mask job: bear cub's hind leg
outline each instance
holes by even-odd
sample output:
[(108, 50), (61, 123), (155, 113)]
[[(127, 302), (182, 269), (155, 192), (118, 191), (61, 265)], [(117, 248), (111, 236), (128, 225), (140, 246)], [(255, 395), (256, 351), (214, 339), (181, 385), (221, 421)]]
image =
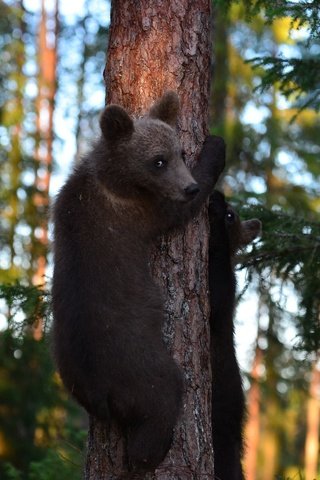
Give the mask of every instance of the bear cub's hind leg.
[(148, 400), (148, 407), (142, 409), (147, 413), (141, 418), (137, 418), (128, 431), (127, 440), (128, 463), (132, 471), (148, 471), (153, 470), (162, 462), (168, 451), (172, 442), (174, 428), (178, 418), (181, 406), (181, 401), (183, 389), (183, 383), (181, 374), (177, 369), (176, 376), (168, 380), (169, 386), (173, 379), (175, 384), (170, 388), (165, 388), (159, 385), (159, 389), (154, 389), (154, 393)]

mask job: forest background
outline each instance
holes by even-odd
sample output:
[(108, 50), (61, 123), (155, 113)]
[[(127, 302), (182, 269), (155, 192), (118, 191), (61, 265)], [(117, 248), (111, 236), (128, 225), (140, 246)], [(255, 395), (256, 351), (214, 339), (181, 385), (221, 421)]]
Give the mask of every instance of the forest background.
[[(236, 338), (248, 403), (246, 468), (249, 480), (318, 478), (320, 393), (319, 347), (320, 337), (320, 187), (320, 117), (320, 5), (319, 1), (297, 2), (276, 1), (258, 2), (217, 0), (213, 3), (214, 23), (213, 81), (211, 104), (211, 130), (225, 137), (228, 148), (227, 168), (220, 185), (244, 218), (255, 216), (263, 221), (263, 238), (251, 249), (241, 254), (238, 265), (239, 291)], [(71, 2), (16, 0), (0, 0), (0, 169), (0, 478), (7, 479), (81, 479), (87, 424), (85, 415), (67, 396), (53, 367), (49, 349), (51, 256), (48, 211), (51, 200), (75, 162), (79, 160), (98, 131), (98, 115), (104, 104), (102, 72), (105, 63), (110, 7), (108, 0), (83, 0), (73, 7)]]

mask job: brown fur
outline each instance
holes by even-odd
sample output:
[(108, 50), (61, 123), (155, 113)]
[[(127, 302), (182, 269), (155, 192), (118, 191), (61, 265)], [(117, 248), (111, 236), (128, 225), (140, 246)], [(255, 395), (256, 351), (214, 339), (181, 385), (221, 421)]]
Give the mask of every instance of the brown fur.
[[(224, 165), (225, 146), (221, 138), (208, 136), (203, 148), (200, 160), (192, 173), (186, 167), (181, 156), (181, 148), (175, 131), (166, 123), (156, 117), (156, 109), (152, 109), (152, 118), (148, 116), (134, 122), (120, 106), (110, 105), (104, 110), (100, 122), (102, 135), (93, 149), (71, 175), (57, 197), (54, 208), (54, 248), (55, 260), (53, 284), (54, 337), (54, 351), (58, 368), (65, 385), (78, 401), (91, 414), (106, 422), (113, 416), (122, 427), (127, 439), (128, 460), (133, 470), (152, 470), (162, 461), (170, 446), (174, 427), (180, 410), (183, 390), (182, 372), (169, 354), (162, 340), (163, 304), (161, 292), (152, 279), (149, 267), (149, 251), (156, 237), (174, 227), (185, 224), (198, 211), (212, 189)], [(156, 104), (163, 119), (172, 117), (172, 110), (177, 110), (178, 98), (171, 92)]]
[(179, 102), (177, 102), (177, 98), (175, 92), (169, 91), (159, 100), (152, 106), (149, 113), (149, 117), (158, 119), (168, 124), (173, 127), (175, 126), (177, 118), (179, 111)]
[(212, 426), (214, 453), (215, 479), (220, 480), (243, 480), (244, 476), (241, 464), (243, 449), (242, 431), (245, 407), (241, 376), (235, 353), (233, 315), (234, 315), (236, 283), (233, 264), (235, 255), (240, 248), (248, 244), (260, 234), (261, 228), (261, 222), (256, 219), (241, 222), (237, 214), (230, 205), (226, 202), (222, 193), (216, 191), (210, 196), (209, 217), (211, 230), (209, 248), (209, 280), (211, 304), (211, 315), (210, 319), (211, 335), (211, 355), (213, 382), (212, 389)]

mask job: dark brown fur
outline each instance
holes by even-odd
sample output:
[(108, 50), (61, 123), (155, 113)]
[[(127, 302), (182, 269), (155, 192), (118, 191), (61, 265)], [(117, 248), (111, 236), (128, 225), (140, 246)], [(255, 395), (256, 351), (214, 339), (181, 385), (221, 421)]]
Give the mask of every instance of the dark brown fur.
[(106, 107), (100, 121), (102, 135), (93, 149), (71, 175), (57, 197), (54, 208), (54, 246), (55, 262), (53, 283), (54, 349), (57, 365), (65, 386), (88, 412), (106, 422), (112, 417), (118, 421), (126, 434), (129, 465), (136, 470), (153, 470), (163, 459), (171, 444), (173, 430), (179, 414), (183, 390), (182, 372), (169, 354), (162, 340), (163, 302), (161, 293), (151, 276), (149, 266), (149, 250), (156, 237), (177, 226), (185, 224), (198, 211), (212, 189), (224, 165), (225, 146), (223, 140), (217, 137), (208, 137), (204, 145), (199, 162), (191, 174), (185, 165), (176, 133), (169, 125), (174, 124), (173, 113), (178, 111), (178, 97), (170, 91), (151, 110), (152, 115), (133, 121), (122, 107), (114, 105)]
[(211, 230), (209, 250), (209, 282), (211, 302), (211, 316), (210, 320), (211, 334), (211, 355), (213, 382), (212, 389), (212, 426), (214, 454), (215, 479), (220, 480), (244, 480), (244, 475), (241, 463), (243, 451), (243, 442), (242, 435), (245, 405), (241, 376), (235, 353), (233, 316), (235, 304), (236, 281), (234, 271), (234, 256), (239, 249), (249, 243), (260, 234), (261, 226), (260, 221), (255, 219), (241, 222), (237, 214), (225, 200), (224, 195), (216, 191), (210, 196), (209, 214), (210, 226)]

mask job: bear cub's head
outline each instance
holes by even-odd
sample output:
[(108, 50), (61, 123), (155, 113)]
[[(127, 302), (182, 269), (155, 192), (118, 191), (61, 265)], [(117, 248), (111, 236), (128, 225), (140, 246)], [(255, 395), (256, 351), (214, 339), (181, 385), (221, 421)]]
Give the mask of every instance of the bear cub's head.
[(187, 202), (195, 197), (199, 191), (199, 186), (186, 166), (184, 160), (184, 154), (174, 128), (176, 123), (179, 110), (179, 100), (176, 92), (168, 91), (152, 107), (145, 117), (138, 119), (132, 119), (124, 109), (117, 105), (110, 105), (106, 107), (101, 116), (100, 123), (103, 141), (106, 145), (106, 158), (99, 158), (99, 171), (105, 179), (112, 178), (111, 186), (116, 183), (118, 188), (124, 195), (130, 191), (139, 192), (143, 191), (175, 201)]
[(252, 219), (244, 221), (241, 221), (237, 213), (225, 199), (224, 195), (220, 192), (215, 190), (210, 197), (209, 208), (209, 216), (210, 226), (212, 233), (212, 240), (214, 248), (219, 248), (219, 246), (228, 246), (230, 258), (236, 254), (238, 250), (244, 247), (250, 243), (256, 238), (261, 235), (262, 225), (261, 221), (257, 219)]

